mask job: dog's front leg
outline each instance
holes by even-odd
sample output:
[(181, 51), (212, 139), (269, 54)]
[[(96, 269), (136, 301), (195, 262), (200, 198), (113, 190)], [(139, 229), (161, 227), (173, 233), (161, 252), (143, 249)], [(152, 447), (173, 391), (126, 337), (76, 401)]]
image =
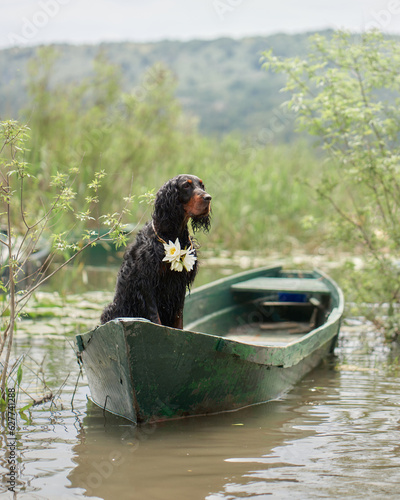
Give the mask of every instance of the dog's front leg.
[(150, 293), (146, 293), (147, 317), (151, 322), (161, 325), (160, 315), (159, 314), (158, 309), (154, 295)]
[(157, 307), (156, 306), (153, 308), (149, 308), (149, 313), (148, 311), (150, 321), (157, 324), (162, 325), (158, 311)]
[(173, 327), (179, 329), (183, 329), (183, 309), (179, 309), (175, 316)]

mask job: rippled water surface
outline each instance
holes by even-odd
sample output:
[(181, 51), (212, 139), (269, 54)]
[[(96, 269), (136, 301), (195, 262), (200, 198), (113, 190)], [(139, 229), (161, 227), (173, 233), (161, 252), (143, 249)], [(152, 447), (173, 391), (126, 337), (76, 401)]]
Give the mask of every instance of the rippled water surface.
[[(37, 499), (97, 498), (101, 499), (174, 500), (264, 498), (300, 499), (327, 498), (397, 498), (400, 482), (400, 374), (397, 350), (384, 346), (382, 338), (366, 320), (345, 320), (334, 358), (309, 374), (284, 399), (238, 411), (209, 417), (193, 418), (137, 428), (122, 419), (104, 414), (89, 401), (85, 376), (78, 379), (79, 369), (72, 346), (74, 334), (88, 329), (96, 323), (99, 311), (107, 298), (98, 292), (60, 299), (57, 315), (53, 295), (39, 297), (43, 305), (48, 297), (49, 305), (35, 309), (37, 317), (23, 322), (16, 339), (14, 357), (26, 352), (22, 386), (28, 393), (38, 394), (51, 390), (56, 396), (53, 404), (45, 403), (17, 416), (17, 467), (15, 495), (7, 491), (8, 484), (10, 439), (2, 421), (0, 468), (2, 475), (0, 492), (4, 498)], [(47, 388), (36, 378), (41, 366)], [(20, 404), (28, 397), (20, 392)]]

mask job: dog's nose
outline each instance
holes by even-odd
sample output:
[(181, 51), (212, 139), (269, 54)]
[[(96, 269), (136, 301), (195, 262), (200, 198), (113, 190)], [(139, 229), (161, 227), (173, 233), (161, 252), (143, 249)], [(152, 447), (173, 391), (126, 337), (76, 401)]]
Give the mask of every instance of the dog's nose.
[(212, 200), (212, 198), (209, 194), (205, 194), (203, 197), (204, 201), (208, 201), (208, 202)]

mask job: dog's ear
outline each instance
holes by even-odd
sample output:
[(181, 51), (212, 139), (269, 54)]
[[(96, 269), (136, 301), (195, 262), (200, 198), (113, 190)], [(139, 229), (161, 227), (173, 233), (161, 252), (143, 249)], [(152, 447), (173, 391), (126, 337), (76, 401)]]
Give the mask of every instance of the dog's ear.
[(207, 216), (192, 217), (191, 222), (192, 229), (194, 233), (200, 229), (204, 231), (204, 232), (208, 232), (210, 228), (211, 224), (211, 211)]
[(184, 216), (184, 210), (182, 205), (179, 201), (178, 181), (177, 178), (173, 178), (162, 186), (157, 193), (155, 201), (153, 216), (158, 228), (162, 231), (168, 232), (169, 230), (174, 229), (177, 221), (183, 220)]

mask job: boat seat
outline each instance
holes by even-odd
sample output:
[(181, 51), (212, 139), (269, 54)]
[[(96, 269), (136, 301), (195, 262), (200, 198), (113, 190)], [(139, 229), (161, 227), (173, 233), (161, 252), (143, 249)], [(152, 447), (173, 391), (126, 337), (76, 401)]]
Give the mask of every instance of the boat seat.
[(330, 290), (326, 284), (322, 280), (313, 278), (288, 278), (260, 277), (233, 284), (230, 289), (236, 292), (276, 292), (299, 293), (308, 293), (331, 294)]

